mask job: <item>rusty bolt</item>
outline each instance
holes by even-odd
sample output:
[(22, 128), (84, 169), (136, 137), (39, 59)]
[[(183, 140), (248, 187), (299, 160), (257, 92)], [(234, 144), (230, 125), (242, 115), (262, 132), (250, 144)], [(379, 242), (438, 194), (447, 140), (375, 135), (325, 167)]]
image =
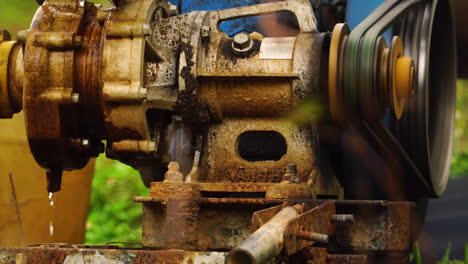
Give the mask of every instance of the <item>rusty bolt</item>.
[(240, 53), (249, 51), (252, 49), (253, 45), (253, 41), (247, 33), (243, 32), (242, 32), (235, 35), (233, 40), (232, 47), (234, 50), (235, 51)]
[(178, 14), (178, 10), (177, 6), (172, 4), (173, 3), (168, 3), (169, 5), (169, 16), (177, 16)]
[(354, 223), (354, 215), (347, 214), (343, 214), (341, 215), (333, 215), (331, 221), (334, 223)]
[(329, 239), (328, 235), (311, 232), (303, 231), (298, 231), (296, 234), (296, 238), (299, 239), (310, 241), (318, 242), (323, 243), (328, 243)]
[(78, 93), (73, 93), (71, 97), (71, 101), (74, 105), (75, 104), (79, 103), (80, 99), (80, 94)]
[(211, 32), (211, 27), (209, 26), (203, 26), (201, 30), (201, 35), (203, 40), (205, 40), (209, 39)]
[(165, 175), (165, 179), (164, 182), (183, 182), (183, 174), (179, 171), (180, 167), (178, 162), (170, 162), (168, 166), (168, 170)]

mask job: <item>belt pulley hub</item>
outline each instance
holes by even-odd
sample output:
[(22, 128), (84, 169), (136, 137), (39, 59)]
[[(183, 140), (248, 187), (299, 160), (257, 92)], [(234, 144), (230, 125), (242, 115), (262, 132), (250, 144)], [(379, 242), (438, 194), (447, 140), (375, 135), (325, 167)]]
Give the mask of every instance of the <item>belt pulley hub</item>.
[(344, 121), (348, 112), (348, 108), (354, 109), (356, 114), (361, 114), (364, 119), (372, 121), (382, 119), (384, 113), (386, 108), (392, 108), (397, 118), (401, 118), (403, 111), (405, 102), (410, 98), (413, 93), (414, 89), (415, 70), (412, 58), (404, 56), (404, 49), (401, 39), (396, 35), (392, 40), (391, 46), (388, 49), (384, 37), (379, 37), (375, 40), (376, 44), (373, 58), (370, 65), (359, 65), (363, 71), (365, 69), (370, 69), (368, 79), (372, 80), (372, 85), (367, 87), (363, 84), (364, 78), (358, 79), (359, 83), (352, 87), (359, 87), (359, 90), (345, 90), (344, 79), (344, 69), (343, 64), (345, 60), (345, 49), (349, 36), (349, 29), (346, 24), (337, 24), (334, 30), (331, 43), (329, 66), (329, 85), (330, 111), (334, 120), (340, 121)]

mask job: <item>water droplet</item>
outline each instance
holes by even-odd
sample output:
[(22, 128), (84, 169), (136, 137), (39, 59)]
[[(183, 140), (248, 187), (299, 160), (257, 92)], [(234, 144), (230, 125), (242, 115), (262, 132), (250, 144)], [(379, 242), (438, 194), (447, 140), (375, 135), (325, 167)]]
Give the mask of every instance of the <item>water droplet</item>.
[(52, 219), (49, 223), (49, 231), (50, 237), (53, 237), (54, 231), (54, 225), (52, 221)]
[(53, 193), (51, 192), (49, 192), (49, 197), (48, 195), (49, 201), (49, 205), (52, 207), (54, 207)]
[(51, 192), (49, 192), (48, 197), (49, 201), (49, 205), (51, 210), (49, 225), (49, 231), (50, 237), (53, 237), (54, 231), (53, 217), (54, 213), (54, 204), (53, 193)]

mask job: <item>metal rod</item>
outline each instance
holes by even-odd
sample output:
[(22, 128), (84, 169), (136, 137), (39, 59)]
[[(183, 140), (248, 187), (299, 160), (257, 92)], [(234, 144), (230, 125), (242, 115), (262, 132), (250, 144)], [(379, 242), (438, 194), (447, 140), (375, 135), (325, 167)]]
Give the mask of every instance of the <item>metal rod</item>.
[(232, 250), (228, 255), (225, 264), (263, 264), (267, 263), (280, 253), (280, 252), (283, 247), (284, 239), (284, 233), (289, 222), (291, 220), (298, 216), (297, 210), (293, 207), (289, 206), (284, 208), (279, 212), (268, 222), (257, 230), (240, 245)]
[(348, 214), (342, 214), (340, 215), (336, 215), (332, 216), (331, 222), (332, 221), (334, 223), (354, 223), (354, 215)]
[(311, 232), (303, 231), (299, 231), (296, 233), (296, 237), (299, 239), (310, 241), (318, 242), (323, 243), (328, 243), (329, 240), (328, 235)]

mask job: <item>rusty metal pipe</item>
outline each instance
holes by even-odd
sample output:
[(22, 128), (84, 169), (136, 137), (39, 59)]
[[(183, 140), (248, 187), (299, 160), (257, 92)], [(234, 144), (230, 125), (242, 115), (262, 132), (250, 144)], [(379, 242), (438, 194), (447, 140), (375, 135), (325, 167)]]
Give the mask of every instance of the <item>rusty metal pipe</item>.
[(297, 217), (299, 212), (293, 207), (286, 207), (279, 212), (269, 221), (257, 230), (240, 245), (232, 250), (228, 255), (225, 264), (262, 264), (266, 263), (278, 255), (283, 247), (284, 239), (284, 233), (287, 227), (289, 221)]

